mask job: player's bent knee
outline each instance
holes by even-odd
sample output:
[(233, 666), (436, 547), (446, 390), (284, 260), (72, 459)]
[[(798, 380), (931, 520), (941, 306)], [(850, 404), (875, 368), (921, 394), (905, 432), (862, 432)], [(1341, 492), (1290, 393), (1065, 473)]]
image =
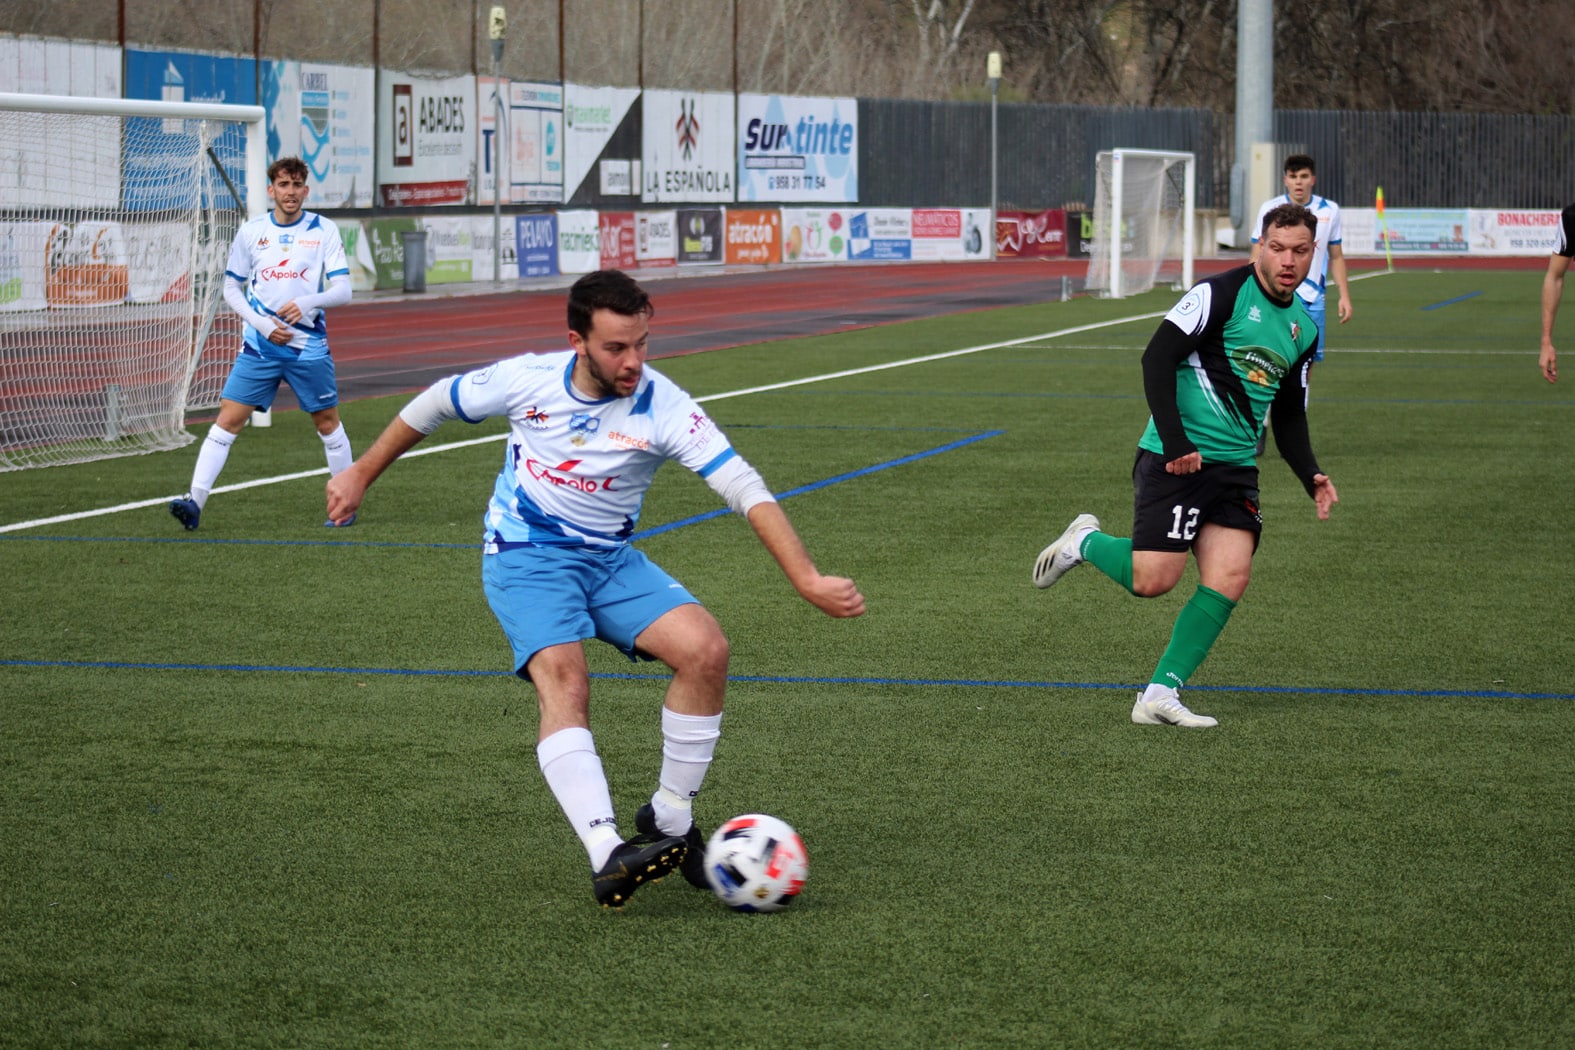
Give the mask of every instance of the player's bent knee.
[(1134, 595), (1141, 598), (1157, 597), (1169, 593), (1180, 582), (1180, 574), (1167, 571), (1151, 572), (1142, 572), (1135, 565), (1131, 590)]
[(725, 679), (730, 659), (730, 643), (719, 629), (696, 639), (680, 658), (681, 668), (698, 674)]

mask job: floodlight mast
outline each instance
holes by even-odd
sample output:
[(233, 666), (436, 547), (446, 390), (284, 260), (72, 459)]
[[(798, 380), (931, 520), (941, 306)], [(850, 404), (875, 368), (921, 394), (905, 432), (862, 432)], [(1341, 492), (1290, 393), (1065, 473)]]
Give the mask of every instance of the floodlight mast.
[(500, 68), (506, 33), (506, 11), (502, 5), (491, 7), (489, 21), (489, 34), (492, 57), (492, 77), (494, 94), (493, 173), (494, 193), (493, 216), (493, 284), (501, 284), (501, 200), (503, 192), (502, 163), (502, 142), (506, 112), (501, 93)]
[(993, 261), (996, 252), (998, 191), (998, 138), (997, 109), (999, 85), (1002, 74), (1002, 54), (996, 50), (988, 53), (987, 64), (987, 74), (991, 95), (991, 188), (990, 203), (989, 254)]

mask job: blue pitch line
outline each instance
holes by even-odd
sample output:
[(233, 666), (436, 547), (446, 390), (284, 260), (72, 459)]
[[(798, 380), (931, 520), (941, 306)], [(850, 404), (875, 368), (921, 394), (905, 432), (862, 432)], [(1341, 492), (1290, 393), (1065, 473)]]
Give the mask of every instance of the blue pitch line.
[[(976, 434), (935, 448), (890, 460), (774, 494), (779, 500), (803, 494), (870, 474), (903, 465), (969, 445), (982, 440), (1003, 434), (1004, 430), (994, 430)], [(729, 508), (720, 508), (715, 510), (637, 532), (631, 536), (632, 541), (642, 539), (723, 516), (732, 513)]]
[[(20, 540), (43, 542), (185, 543), (190, 544), (298, 546), (355, 546), (365, 548), (408, 548), (477, 550), (482, 544), (431, 543), (330, 540), (210, 539), (195, 537), (111, 537), (0, 535), (0, 540)], [(784, 499), (947, 452), (1005, 433), (1004, 429), (980, 433), (934, 448), (845, 473), (775, 494), (777, 499)], [(731, 514), (729, 507), (719, 509), (633, 533), (630, 540), (638, 540)], [(873, 428), (892, 429), (954, 430), (962, 428)]]
[(728, 423), (722, 428), (729, 433), (740, 430), (752, 429), (771, 430), (820, 430), (874, 432), (964, 433), (972, 428), (962, 427), (913, 426), (876, 426), (860, 424), (764, 424)]
[(1469, 293), (1436, 303), (1422, 307), (1422, 311), (1429, 311), (1455, 304), (1474, 298), (1483, 294), (1483, 291), (1474, 291)]
[[(41, 668), (224, 671), (426, 677), (515, 677), (512, 672), (493, 670), (454, 670), (278, 665), (173, 663), (113, 661), (29, 660), (0, 660), (0, 666)], [(1133, 690), (1139, 687), (1131, 683), (1057, 681), (830, 676), (729, 675), (731, 683), (796, 684), (1045, 689), (1054, 690)], [(1300, 695), (1575, 701), (1575, 693), (1524, 693), (1490, 690), (1410, 689), (1370, 689), (1347, 687), (1241, 686), (1235, 685), (1188, 685), (1188, 691), (1197, 692)], [(604, 680), (670, 681), (670, 675), (626, 672), (592, 672), (589, 678)]]
[(225, 539), (177, 536), (173, 537), (119, 537), (0, 535), (1, 541), (67, 542), (158, 543), (229, 545), (300, 546), (445, 549), (479, 550), (481, 543), (428, 543), (381, 541), (249, 539), (243, 538)]

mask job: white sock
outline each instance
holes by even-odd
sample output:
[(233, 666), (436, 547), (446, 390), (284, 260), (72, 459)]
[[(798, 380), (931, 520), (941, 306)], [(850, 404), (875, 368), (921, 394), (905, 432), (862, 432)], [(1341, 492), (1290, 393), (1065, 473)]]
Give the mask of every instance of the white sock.
[(190, 495), (200, 508), (204, 507), (218, 477), (224, 466), (236, 436), (214, 424), (210, 428), (200, 449), (191, 484)]
[(352, 464), (353, 458), (350, 444), (342, 422), (341, 422), (332, 433), (320, 436), (324, 446), (328, 466), (331, 476), (336, 475)]
[(1149, 683), (1141, 695), (1141, 699), (1146, 702), (1155, 702), (1162, 701), (1170, 697), (1179, 697), (1178, 691), (1174, 686), (1163, 683)]
[(561, 730), (539, 742), (537, 752), (540, 769), (561, 808), (587, 851), (593, 870), (599, 870), (622, 841), (618, 834), (608, 786), (590, 730), (575, 727)]
[(663, 759), (659, 780), (659, 788), (651, 800), (658, 828), (669, 835), (683, 835), (692, 825), (692, 800), (698, 793), (711, 763), (720, 732), (721, 715), (701, 716), (679, 714), (664, 707), (662, 712)]

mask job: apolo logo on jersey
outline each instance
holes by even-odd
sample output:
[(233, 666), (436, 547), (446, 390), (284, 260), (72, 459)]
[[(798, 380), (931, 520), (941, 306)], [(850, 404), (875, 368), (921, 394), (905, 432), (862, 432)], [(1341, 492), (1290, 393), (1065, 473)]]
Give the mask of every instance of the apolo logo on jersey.
[(582, 461), (578, 460), (566, 460), (554, 467), (550, 467), (535, 459), (526, 459), (524, 465), (529, 476), (541, 483), (588, 493), (603, 491), (610, 492), (614, 491), (613, 482), (617, 480), (618, 474), (601, 479), (578, 476), (573, 473)]
[(279, 264), (265, 267), (258, 272), (258, 277), (263, 281), (284, 280), (296, 280), (303, 279), (307, 273), (307, 269), (291, 269), (289, 258), (280, 260)]
[(524, 412), (524, 424), (530, 429), (537, 431), (545, 431), (549, 425), (549, 415), (533, 405)]

